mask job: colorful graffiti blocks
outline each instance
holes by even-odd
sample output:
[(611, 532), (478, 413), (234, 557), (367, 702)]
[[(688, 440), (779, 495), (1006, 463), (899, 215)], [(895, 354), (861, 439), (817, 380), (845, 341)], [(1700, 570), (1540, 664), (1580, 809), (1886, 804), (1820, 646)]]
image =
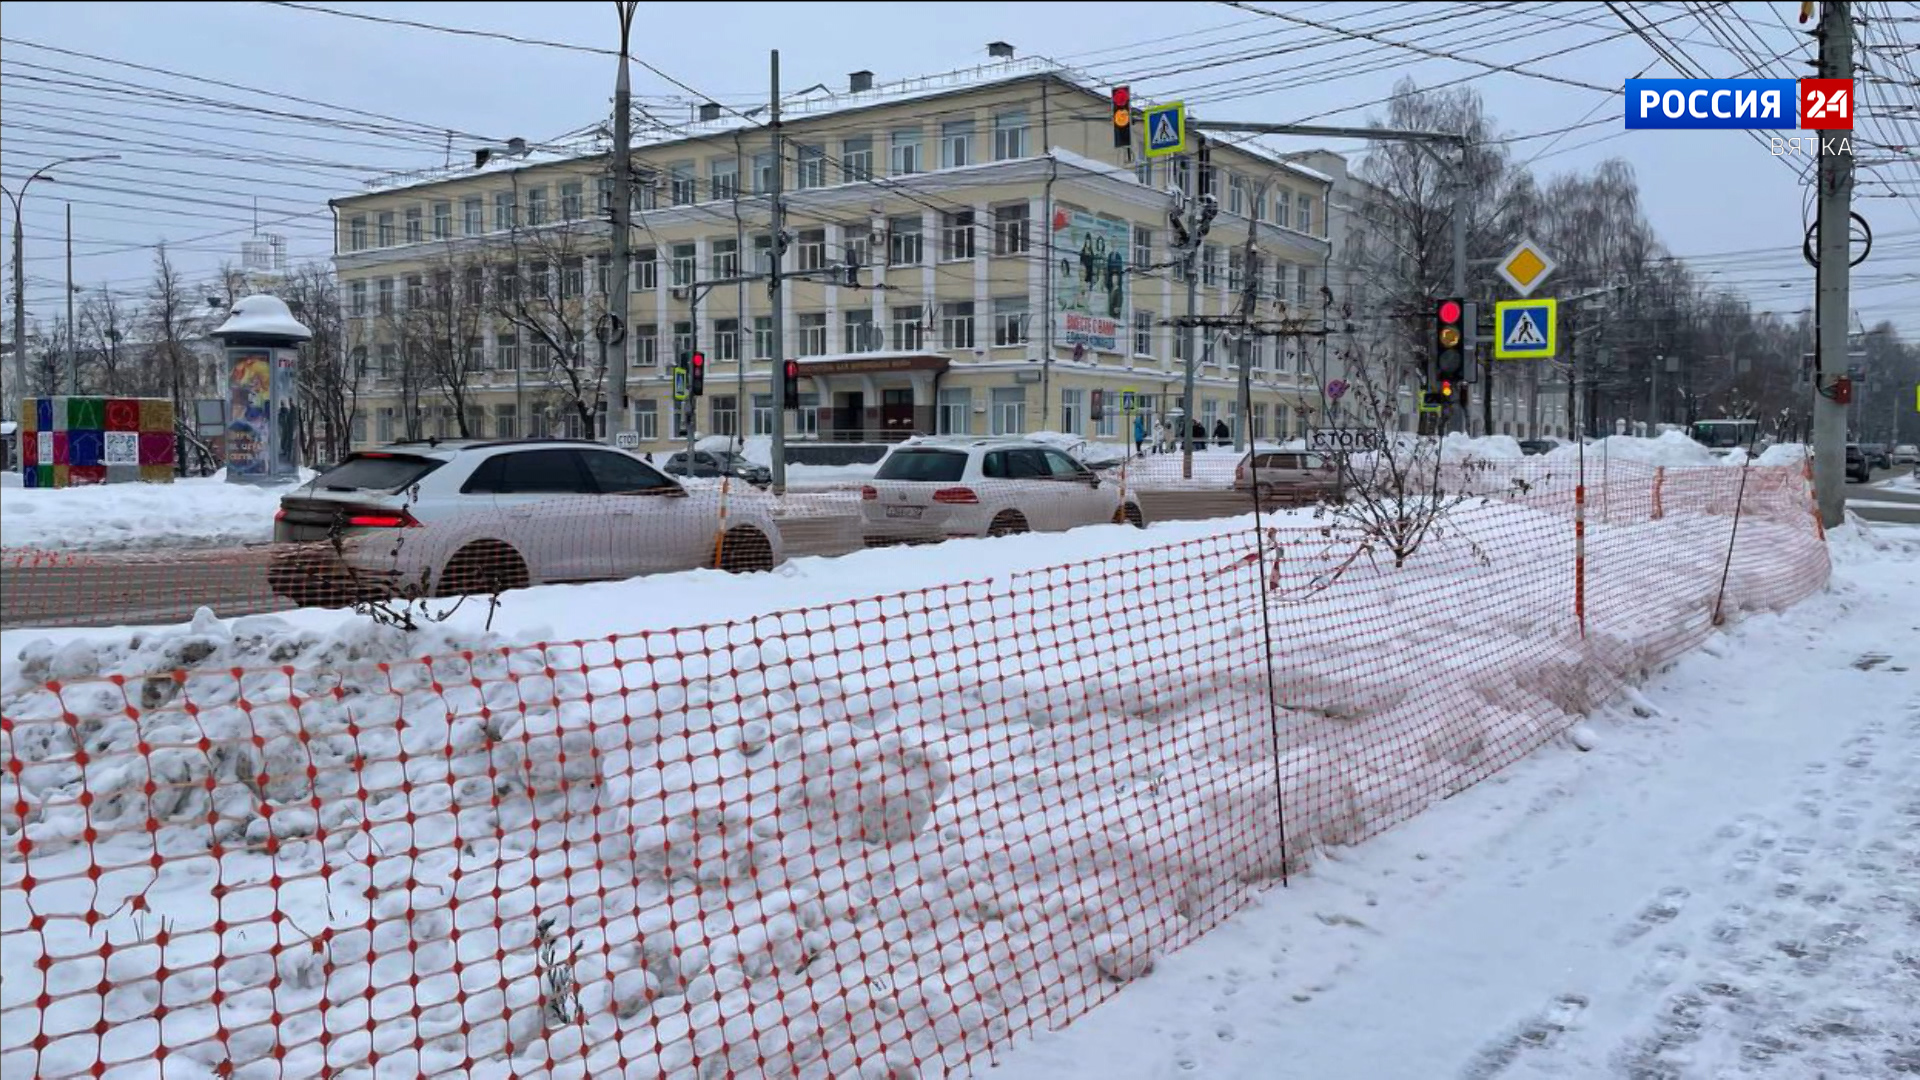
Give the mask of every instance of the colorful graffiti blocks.
[(22, 417), (20, 446), (23, 486), (37, 488), (138, 481), (172, 482), (176, 447), (173, 402), (163, 399), (70, 396), (25, 399), (18, 414)]

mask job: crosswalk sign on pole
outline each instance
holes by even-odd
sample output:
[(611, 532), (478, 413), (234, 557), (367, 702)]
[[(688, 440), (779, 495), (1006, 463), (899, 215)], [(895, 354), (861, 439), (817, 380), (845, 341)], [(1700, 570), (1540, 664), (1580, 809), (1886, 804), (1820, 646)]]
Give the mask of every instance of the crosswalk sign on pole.
[(1500, 360), (1550, 359), (1557, 354), (1557, 300), (1548, 298), (1498, 302), (1495, 306), (1495, 325), (1494, 358)]
[(685, 401), (689, 399), (690, 370), (685, 366), (676, 365), (673, 369), (673, 387), (672, 396), (674, 401)]
[(1144, 154), (1150, 159), (1184, 153), (1188, 150), (1186, 114), (1183, 102), (1174, 102), (1148, 108), (1143, 113), (1145, 129)]

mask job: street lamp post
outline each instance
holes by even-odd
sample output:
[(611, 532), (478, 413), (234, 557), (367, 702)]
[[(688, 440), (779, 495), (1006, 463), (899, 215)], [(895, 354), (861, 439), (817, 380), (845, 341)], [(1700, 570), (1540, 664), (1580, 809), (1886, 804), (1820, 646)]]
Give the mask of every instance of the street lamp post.
[(24, 397), (27, 387), (25, 344), (24, 260), (23, 255), (24, 236), (22, 212), (23, 201), (31, 184), (59, 165), (96, 161), (119, 160), (118, 154), (100, 154), (57, 159), (43, 166), (28, 176), (15, 193), (0, 186), (0, 191), (11, 200), (14, 212), (14, 351), (16, 394)]

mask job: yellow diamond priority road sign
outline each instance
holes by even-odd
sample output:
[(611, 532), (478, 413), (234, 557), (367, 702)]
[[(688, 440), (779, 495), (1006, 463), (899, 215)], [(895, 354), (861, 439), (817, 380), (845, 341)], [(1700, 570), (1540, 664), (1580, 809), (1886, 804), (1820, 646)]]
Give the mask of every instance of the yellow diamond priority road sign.
[(1523, 240), (1516, 248), (1497, 264), (1497, 272), (1522, 297), (1529, 296), (1552, 272), (1557, 265), (1544, 253), (1542, 248), (1530, 240)]

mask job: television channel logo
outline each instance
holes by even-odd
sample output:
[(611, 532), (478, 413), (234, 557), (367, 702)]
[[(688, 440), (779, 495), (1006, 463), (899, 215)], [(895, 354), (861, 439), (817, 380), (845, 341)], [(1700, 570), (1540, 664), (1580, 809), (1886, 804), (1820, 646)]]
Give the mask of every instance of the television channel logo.
[(1853, 92), (1852, 79), (1630, 79), (1625, 81), (1626, 129), (1852, 130), (1853, 124)]

